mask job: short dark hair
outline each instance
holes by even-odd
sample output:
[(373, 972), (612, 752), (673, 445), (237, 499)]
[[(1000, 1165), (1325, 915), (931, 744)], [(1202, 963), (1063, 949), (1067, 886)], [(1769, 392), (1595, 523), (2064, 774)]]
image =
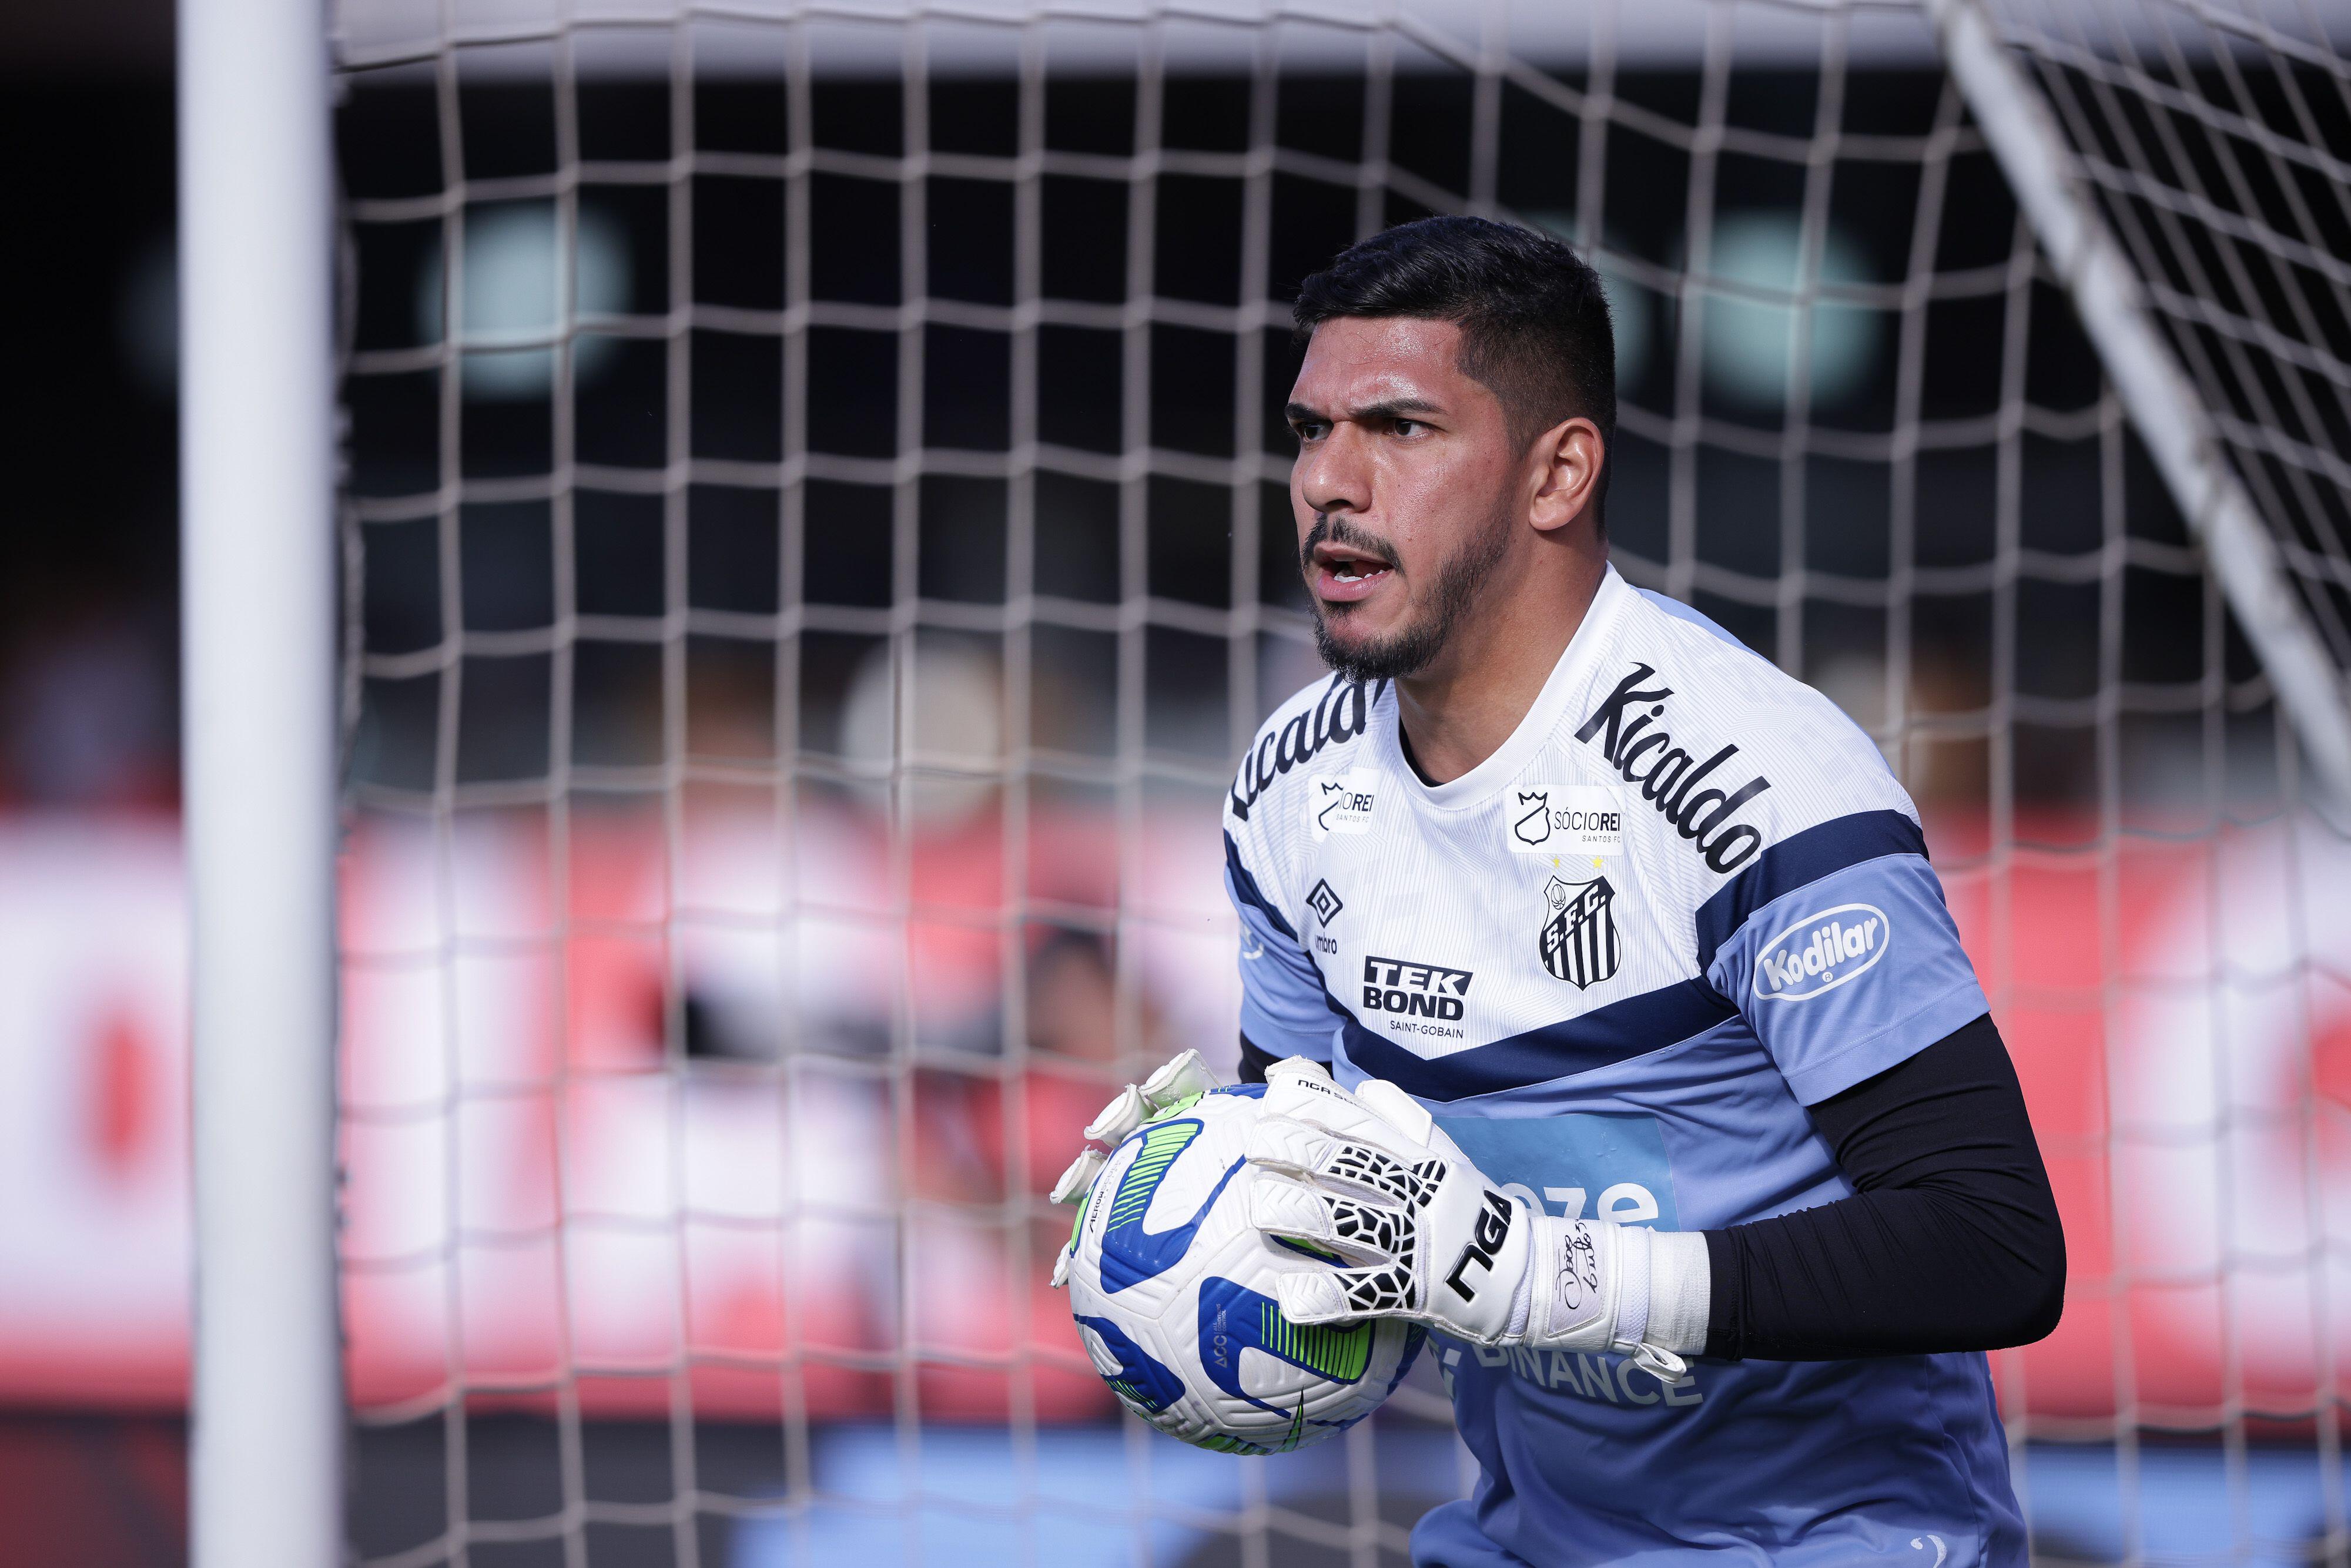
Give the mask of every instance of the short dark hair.
[[(1440, 215), (1400, 225), (1360, 241), (1304, 281), (1293, 311), (1296, 340), (1303, 343), (1322, 322), (1337, 318), (1411, 318), (1454, 322), (1463, 329), (1458, 369), (1495, 392), (1509, 417), (1512, 438), (1521, 445), (1570, 417), (1592, 419), (1612, 455), (1616, 421), (1614, 338), (1606, 296), (1599, 275), (1563, 242), (1522, 227), (1472, 216)], [(1604, 502), (1613, 461), (1604, 456), (1593, 497), (1595, 521), (1604, 532)]]

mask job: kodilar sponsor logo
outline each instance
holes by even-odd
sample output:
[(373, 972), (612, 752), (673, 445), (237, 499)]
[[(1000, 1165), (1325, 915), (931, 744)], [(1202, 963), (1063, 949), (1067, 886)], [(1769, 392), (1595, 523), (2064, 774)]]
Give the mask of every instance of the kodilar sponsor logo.
[[(1642, 684), (1656, 675), (1653, 666), (1639, 663), (1598, 706), (1575, 733), (1577, 741), (1589, 744), (1598, 738), (1602, 754), (1685, 839), (1692, 841), (1709, 866), (1718, 873), (1733, 872), (1759, 853), (1763, 839), (1759, 828), (1731, 820), (1747, 803), (1771, 787), (1768, 779), (1759, 776), (1735, 789), (1694, 787), (1740, 755), (1737, 745), (1725, 745), (1701, 763), (1678, 744), (1661, 722), (1674, 689), (1664, 685), (1643, 690)], [(1646, 704), (1646, 713), (1632, 711)]]
[(1792, 924), (1762, 946), (1755, 963), (1754, 993), (1762, 999), (1798, 1001), (1809, 999), (1857, 977), (1882, 960), (1891, 941), (1890, 923), (1882, 910), (1867, 904), (1849, 904), (1820, 911)]
[(1368, 1011), (1455, 1020), (1462, 1019), (1466, 995), (1473, 977), (1473, 971), (1373, 956), (1364, 960), (1363, 1007)]
[(1243, 761), (1229, 796), (1228, 804), (1236, 819), (1246, 822), (1252, 809), (1276, 779), (1311, 760), (1328, 746), (1359, 737), (1368, 727), (1370, 714), (1385, 684), (1346, 683), (1333, 674), (1311, 710), (1301, 712), (1276, 730), (1264, 734)]

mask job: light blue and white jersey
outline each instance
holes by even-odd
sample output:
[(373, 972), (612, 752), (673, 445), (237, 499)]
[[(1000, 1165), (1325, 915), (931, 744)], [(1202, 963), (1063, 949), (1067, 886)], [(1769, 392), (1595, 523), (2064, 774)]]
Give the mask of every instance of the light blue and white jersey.
[[(1242, 922), (1243, 1034), (1265, 1051), (1326, 1061), (1342, 1084), (1384, 1077), (1421, 1099), (1488, 1176), (1543, 1212), (1688, 1230), (1724, 1228), (1835, 1200), (1854, 1191), (1805, 1110), (1949, 1035), (1988, 1009), (1928, 861), (1917, 812), (1869, 740), (1828, 702), (1683, 606), (1631, 587), (1612, 570), (1531, 711), (1498, 752), (1460, 779), (1432, 788), (1403, 758), (1393, 689), (1329, 678), (1290, 698), (1260, 730), (1226, 805), (1228, 883)], [(1985, 1358), (1978, 1353), (1819, 1363), (1698, 1362), (1670, 1387), (1616, 1355), (1492, 1351), (1437, 1338), (1461, 1430), (1485, 1470), (1473, 1500), (1435, 1510), (1415, 1531), (1415, 1563), (1457, 1568), (1679, 1562), (1702, 1552), (1781, 1565), (1886, 1561), (1943, 1568), (2023, 1563), (2024, 1543)]]

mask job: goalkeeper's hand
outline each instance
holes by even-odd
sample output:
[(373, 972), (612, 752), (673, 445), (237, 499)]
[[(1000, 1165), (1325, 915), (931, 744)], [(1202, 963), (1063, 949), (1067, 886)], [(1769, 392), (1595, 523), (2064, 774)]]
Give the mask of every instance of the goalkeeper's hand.
[(1283, 1316), (1308, 1324), (1383, 1315), (1401, 1316), (1475, 1343), (1624, 1354), (1668, 1383), (1686, 1370), (1679, 1351), (1703, 1348), (1709, 1270), (1704, 1238), (1541, 1215), (1497, 1188), (1416, 1102), (1393, 1084), (1373, 1079), (1349, 1093), (1314, 1062), (1295, 1058), (1269, 1068), (1264, 1117), (1251, 1134), (1250, 1222), (1270, 1238), (1299, 1243), (1333, 1260), (1330, 1267), (1287, 1270), (1275, 1283)]
[[(1217, 1076), (1196, 1050), (1187, 1050), (1161, 1066), (1140, 1084), (1128, 1083), (1083, 1131), (1087, 1144), (1056, 1183), (1050, 1196), (1054, 1204), (1074, 1204), (1088, 1189), (1107, 1161), (1106, 1148), (1114, 1148), (1139, 1126), (1174, 1113), (1220, 1084)], [(1057, 1290), (1064, 1285), (1074, 1252), (1075, 1234), (1056, 1259), (1050, 1283)]]

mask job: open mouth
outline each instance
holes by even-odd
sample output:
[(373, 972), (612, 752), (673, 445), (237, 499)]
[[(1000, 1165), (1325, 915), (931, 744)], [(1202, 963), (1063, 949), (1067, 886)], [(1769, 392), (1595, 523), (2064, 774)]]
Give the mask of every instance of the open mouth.
[(1395, 573), (1390, 562), (1366, 552), (1325, 542), (1314, 549), (1315, 591), (1324, 601), (1349, 602), (1363, 600)]

